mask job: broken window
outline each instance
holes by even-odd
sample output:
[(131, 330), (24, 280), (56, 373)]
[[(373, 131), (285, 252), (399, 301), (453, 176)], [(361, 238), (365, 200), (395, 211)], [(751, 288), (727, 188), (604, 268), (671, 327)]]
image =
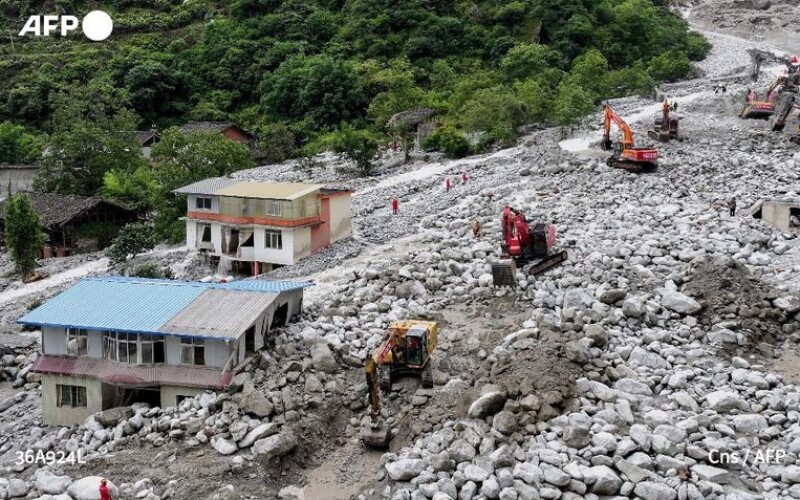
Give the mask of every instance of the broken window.
[(156, 336), (111, 332), (104, 333), (103, 344), (103, 354), (104, 358), (117, 362), (135, 364), (156, 364), (165, 362), (165, 342), (163, 337)]
[(88, 356), (88, 332), (83, 329), (72, 329), (67, 329), (66, 344), (66, 354), (69, 356)]
[(87, 403), (86, 388), (82, 386), (64, 385), (56, 385), (57, 407), (86, 407)]
[(164, 363), (164, 337), (143, 334), (139, 336), (139, 341), (140, 363), (145, 364), (155, 364)]
[(282, 249), (282, 232), (274, 230), (265, 230), (265, 247), (278, 250)]
[(283, 216), (282, 215), (282, 205), (280, 201), (266, 201), (266, 211), (267, 215), (279, 217)]
[(201, 210), (211, 210), (212, 204), (212, 199), (209, 197), (196, 197), (196, 209)]
[(181, 338), (181, 364), (199, 365), (201, 366), (205, 365), (204, 350), (204, 340), (192, 338)]

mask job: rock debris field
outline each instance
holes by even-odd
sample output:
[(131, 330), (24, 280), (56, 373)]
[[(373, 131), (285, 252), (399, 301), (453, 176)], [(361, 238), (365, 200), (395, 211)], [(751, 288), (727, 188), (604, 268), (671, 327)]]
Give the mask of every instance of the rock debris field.
[[(289, 326), (236, 377), (229, 392), (203, 394), (174, 408), (133, 407), (106, 411), (71, 429), (41, 426), (39, 378), (28, 371), (35, 353), (14, 351), (0, 358), (5, 382), (0, 387), (0, 499), (81, 500), (96, 498), (98, 476), (109, 477), (120, 498), (161, 499), (481, 500), (590, 499), (800, 499), (800, 378), (781, 361), (794, 358), (800, 342), (800, 244), (797, 237), (750, 216), (747, 208), (764, 197), (799, 195), (800, 150), (787, 140), (795, 121), (782, 133), (769, 133), (764, 122), (739, 120), (736, 116), (746, 84), (749, 41), (708, 33), (715, 50), (699, 67), (704, 77), (660, 88), (679, 103), (683, 141), (657, 145), (662, 158), (655, 173), (638, 175), (608, 168), (600, 148), (599, 115), (574, 132), (567, 150), (559, 147), (560, 131), (552, 129), (527, 134), (518, 147), (456, 161), (419, 156), (408, 165), (389, 157), (380, 177), (345, 182), (353, 188), (354, 238), (266, 278), (313, 278), (318, 285), (308, 292), (303, 319)], [(362, 363), (392, 320), (423, 317), (439, 321), (440, 345), (434, 356), (434, 389), (421, 389), (418, 379), (402, 379), (384, 400), (384, 415), (395, 431), (391, 449), (384, 454), (362, 448), (357, 437), (368, 420)], [(553, 221), (558, 229), (558, 245), (570, 252), (568, 262), (535, 280), (519, 274), (517, 288), (494, 288), (489, 268), (499, 251), (499, 213), (507, 202), (535, 221)], [(631, 97), (611, 103), (633, 126), (640, 143), (660, 103)], [(81, 451), (86, 464), (14, 465), (16, 450)], [(306, 179), (289, 163), (237, 173), (240, 177), (277, 180)], [(327, 160), (312, 172), (315, 179), (334, 184), (344, 181)], [(728, 94), (713, 94), (711, 80), (728, 82)], [(483, 223), (483, 236), (474, 240), (469, 226), (474, 219)], [(178, 277), (190, 275), (183, 254), (177, 254)], [(730, 217), (726, 201), (735, 194), (740, 210)], [(391, 197), (400, 199), (400, 215), (390, 215)], [(444, 191), (445, 175), (457, 182), (450, 194)], [(466, 186), (455, 179), (468, 173)]]

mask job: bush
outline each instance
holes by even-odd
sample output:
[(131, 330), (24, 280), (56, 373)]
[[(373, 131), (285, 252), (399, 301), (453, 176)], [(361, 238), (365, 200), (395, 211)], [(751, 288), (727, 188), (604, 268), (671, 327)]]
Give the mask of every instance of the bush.
[(174, 275), (172, 271), (169, 267), (163, 267), (154, 262), (147, 262), (136, 267), (134, 271), (130, 273), (130, 276), (143, 278), (164, 279), (174, 279)]
[(37, 298), (32, 301), (31, 301), (27, 307), (27, 311), (31, 311), (37, 308), (43, 304), (43, 299), (41, 298)]
[(454, 128), (449, 126), (445, 126), (437, 129), (428, 136), (425, 140), (423, 146), (426, 151), (435, 150), (443, 152), (447, 158), (461, 158), (470, 154), (470, 144), (464, 136)]
[(123, 227), (119, 232), (110, 247), (106, 250), (106, 254), (114, 264), (123, 263), (134, 256), (147, 250), (152, 249), (156, 242), (156, 239), (151, 225), (142, 223), (130, 223)]
[(675, 81), (688, 76), (692, 69), (688, 56), (682, 51), (673, 50), (662, 54), (652, 59), (648, 68), (648, 72), (653, 79), (657, 81), (666, 81), (668, 82)]

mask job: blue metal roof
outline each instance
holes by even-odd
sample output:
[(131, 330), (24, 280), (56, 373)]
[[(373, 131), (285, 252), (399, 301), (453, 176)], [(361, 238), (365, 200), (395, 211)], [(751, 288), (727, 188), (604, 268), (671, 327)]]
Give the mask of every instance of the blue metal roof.
[(90, 329), (150, 333), (159, 333), (159, 328), (184, 309), (208, 289), (221, 289), (277, 293), (305, 288), (314, 283), (255, 280), (245, 280), (218, 284), (172, 280), (109, 276), (85, 278), (19, 319), (18, 323), (27, 325), (69, 327)]

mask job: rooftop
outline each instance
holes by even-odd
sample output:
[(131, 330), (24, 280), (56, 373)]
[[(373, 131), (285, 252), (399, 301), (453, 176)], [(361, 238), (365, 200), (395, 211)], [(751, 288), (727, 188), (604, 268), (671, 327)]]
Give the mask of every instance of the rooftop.
[(212, 131), (221, 132), (230, 128), (235, 128), (252, 137), (252, 135), (234, 123), (225, 121), (191, 121), (180, 127), (180, 132), (187, 133), (205, 131)]
[[(51, 229), (60, 226), (79, 216), (85, 212), (101, 204), (106, 204), (121, 210), (128, 211), (124, 207), (98, 197), (87, 197), (72, 195), (65, 195), (54, 193), (25, 192), (31, 202), (32, 207), (39, 217), (44, 228)], [(0, 205), (0, 220), (2, 216), (2, 210), (5, 200), (1, 200)]]
[(19, 319), (18, 323), (25, 325), (155, 334), (231, 340), (238, 338), (263, 310), (282, 292), (313, 286), (312, 282), (272, 281), (251, 279), (224, 283), (209, 283), (110, 276), (85, 278)]
[(188, 194), (211, 195), (246, 198), (293, 200), (320, 190), (325, 187), (319, 184), (264, 182), (240, 180), (221, 177), (202, 180), (172, 191), (177, 194)]

